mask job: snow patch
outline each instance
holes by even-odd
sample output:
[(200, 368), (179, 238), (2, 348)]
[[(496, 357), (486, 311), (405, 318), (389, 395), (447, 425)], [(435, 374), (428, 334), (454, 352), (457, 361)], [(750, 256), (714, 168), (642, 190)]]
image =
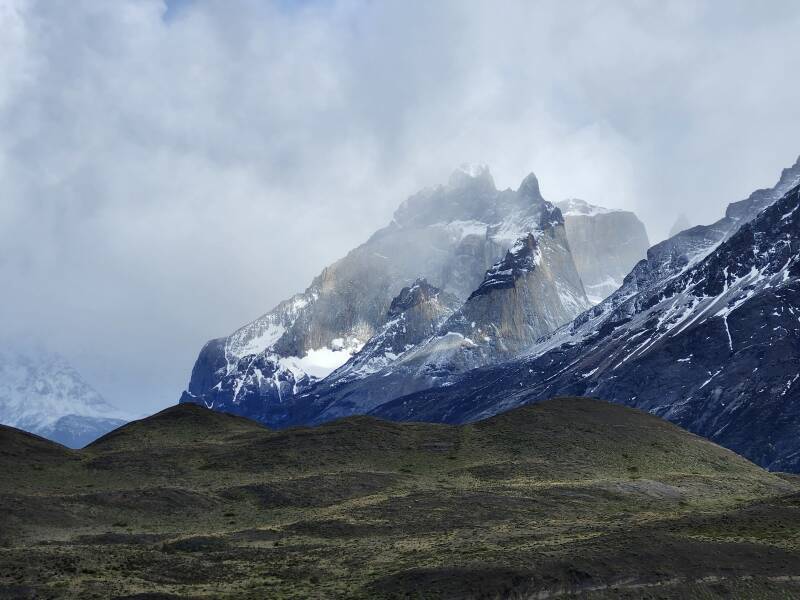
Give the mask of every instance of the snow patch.
[(284, 357), (279, 360), (280, 365), (300, 377), (305, 374), (318, 379), (322, 379), (326, 377), (335, 370), (344, 365), (361, 346), (359, 345), (356, 350), (346, 349), (335, 349), (324, 347), (317, 349), (311, 349), (302, 357)]
[(285, 328), (279, 324), (269, 323), (265, 328), (260, 331), (253, 337), (245, 341), (235, 349), (237, 359), (252, 354), (259, 354), (276, 343), (285, 332)]

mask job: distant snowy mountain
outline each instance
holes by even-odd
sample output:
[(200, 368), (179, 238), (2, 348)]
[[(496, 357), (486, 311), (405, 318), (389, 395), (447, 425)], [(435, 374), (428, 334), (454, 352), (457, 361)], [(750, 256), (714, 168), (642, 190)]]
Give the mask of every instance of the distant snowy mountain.
[(776, 187), (757, 191), (746, 200), (729, 205), (724, 218), (712, 225), (690, 228), (648, 250), (648, 258), (638, 264), (611, 297), (532, 346), (526, 358), (470, 371), (444, 387), (414, 393), (375, 408), (373, 414), (394, 419), (457, 422), (473, 421), (520, 405), (560, 395), (589, 395), (637, 407), (664, 417), (732, 449), (769, 469), (800, 471), (800, 317), (800, 159), (792, 168), (784, 170)]
[(564, 217), (568, 240), (574, 260), (588, 297), (593, 304), (597, 304), (617, 290), (622, 284), (624, 278), (637, 262), (645, 258), (650, 244), (643, 223), (630, 211), (614, 210), (592, 205), (580, 199), (572, 199), (557, 203)]
[(427, 189), (409, 198), (396, 210), (393, 221), (345, 257), (324, 270), (305, 291), (227, 337), (211, 341), (202, 349), (181, 402), (201, 403), (210, 408), (249, 416), (275, 426), (298, 422), (295, 399), (344, 364), (377, 335), (385, 334), (384, 327), (392, 321), (391, 306), (403, 289), (420, 279), (461, 303), (475, 307), (480, 301), (469, 301), (484, 282), (487, 271), (498, 266), (515, 243), (532, 235), (539, 266), (532, 281), (547, 277), (547, 286), (540, 281), (541, 298), (525, 308), (528, 323), (515, 323), (530, 341), (562, 325), (590, 306), (574, 264), (560, 210), (542, 198), (536, 176), (528, 175), (517, 190), (497, 190), (487, 167), (457, 169), (447, 184)]
[(125, 423), (127, 419), (120, 411), (109, 404), (59, 355), (50, 353), (28, 353), (0, 350), (0, 423), (29, 431), (71, 447), (81, 447), (109, 431)]

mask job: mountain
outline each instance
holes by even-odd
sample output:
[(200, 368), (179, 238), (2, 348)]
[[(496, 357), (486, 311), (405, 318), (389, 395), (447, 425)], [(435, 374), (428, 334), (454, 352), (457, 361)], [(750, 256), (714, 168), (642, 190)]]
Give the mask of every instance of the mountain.
[(750, 598), (798, 596), (800, 488), (793, 478), (770, 474), (737, 455), (645, 412), (589, 399), (563, 398), (517, 409), (474, 424), (458, 426), (388, 422), (368, 417), (351, 417), (314, 428), (271, 430), (252, 421), (185, 403), (115, 430), (82, 450), (70, 450), (19, 430), (0, 426), (0, 598), (355, 598), (542, 598), (577, 595), (604, 598)]
[(670, 231), (670, 237), (674, 236), (685, 230), (689, 229), (691, 225), (687, 217), (683, 212), (677, 218)]
[[(310, 386), (296, 397), (290, 423), (321, 423), (332, 418), (367, 413), (395, 398), (428, 388), (449, 385), (468, 370), (509, 360), (525, 352), (540, 338), (552, 331), (580, 306), (582, 299), (570, 295), (569, 290), (577, 288), (581, 283), (574, 279), (568, 288), (563, 289), (564, 273), (570, 273), (569, 255), (552, 253), (547, 261), (541, 261), (540, 242), (556, 235), (558, 230), (545, 228), (538, 237), (530, 234), (519, 239), (506, 255), (488, 270), (483, 281), (460, 308), (447, 319), (432, 336), (407, 345), (402, 353), (392, 352), (392, 361), (382, 360), (379, 368), (358, 371), (348, 367), (359, 360), (359, 352), (350, 362), (321, 381)], [(568, 240), (574, 237), (584, 258), (583, 265), (607, 282), (620, 275), (623, 264), (629, 269), (637, 260), (628, 250), (638, 245), (643, 255), (646, 248), (645, 228), (632, 213), (608, 210), (576, 200), (562, 206), (573, 216), (565, 221)], [(616, 243), (621, 251), (612, 250), (615, 244), (602, 237), (606, 235), (630, 235), (631, 244)], [(586, 260), (587, 255), (599, 257), (602, 262)], [(578, 261), (581, 255), (570, 252)]]
[(357, 379), (376, 372), (390, 364), (406, 351), (434, 335), (450, 316), (460, 308), (461, 304), (458, 298), (431, 285), (424, 279), (418, 279), (411, 286), (403, 288), (393, 300), (387, 313), (387, 321), (362, 349), (358, 352), (343, 366), (335, 372), (337, 380), (341, 382)]
[(755, 191), (747, 200), (729, 205), (725, 217), (713, 225), (694, 227), (649, 249), (647, 260), (638, 263), (615, 294), (531, 347), (527, 358), (473, 371), (444, 387), (408, 395), (376, 408), (374, 413), (388, 418), (457, 422), (470, 421), (562, 393), (595, 396), (647, 410), (732, 449), (769, 469), (800, 472), (800, 384), (796, 370), (800, 360), (800, 187), (800, 159), (772, 189)]
[(70, 447), (81, 447), (125, 422), (125, 416), (101, 397), (62, 356), (53, 353), (41, 352), (32, 353), (24, 352), (0, 351), (0, 423), (29, 431)]
[(617, 290), (622, 284), (624, 278), (637, 262), (645, 258), (650, 245), (644, 225), (631, 211), (614, 210), (592, 205), (580, 199), (571, 199), (556, 204), (561, 211), (564, 218), (568, 241), (578, 271), (589, 299), (596, 304)]
[[(248, 416), (277, 427), (304, 421), (299, 416), (308, 406), (298, 407), (295, 399), (343, 365), (377, 335), (385, 337), (393, 319), (392, 306), (407, 287), (422, 279), (450, 298), (430, 314), (431, 324), (461, 302), (465, 311), (498, 310), (495, 299), (509, 292), (472, 295), (485, 282), (487, 270), (498, 267), (514, 244), (531, 236), (538, 265), (529, 283), (544, 293), (536, 304), (525, 308), (525, 321), (516, 332), (529, 341), (568, 322), (590, 305), (573, 262), (560, 210), (542, 198), (535, 175), (528, 175), (517, 190), (497, 190), (487, 167), (457, 169), (447, 183), (412, 195), (398, 208), (391, 223), (320, 274), (305, 292), (279, 304), (275, 309), (227, 337), (209, 341), (201, 351), (180, 402), (194, 402), (216, 410)], [(370, 359), (363, 358), (345, 367), (344, 376), (376, 367), (375, 356), (385, 363), (398, 355), (396, 349), (381, 352), (374, 344), (367, 349)], [(492, 353), (487, 352), (473, 366), (486, 363)], [(421, 332), (430, 325), (421, 323)]]
[[(349, 371), (349, 363), (297, 396), (293, 423), (320, 423), (337, 417), (366, 413), (396, 397), (434, 386), (447, 385), (452, 378), (468, 370), (509, 360), (532, 345), (536, 340), (555, 329), (583, 304), (583, 298), (572, 294), (582, 284), (571, 266), (571, 255), (564, 245), (561, 253), (551, 252), (544, 260), (541, 247), (556, 246), (550, 239), (561, 235), (561, 230), (551, 227), (542, 231), (538, 238), (531, 233), (519, 239), (503, 258), (487, 271), (483, 281), (462, 305), (456, 310), (430, 335), (404, 347), (404, 351), (383, 362), (379, 369), (356, 373)], [(362, 353), (358, 353), (351, 362), (358, 362)], [(571, 279), (565, 279), (564, 274), (569, 272)]]

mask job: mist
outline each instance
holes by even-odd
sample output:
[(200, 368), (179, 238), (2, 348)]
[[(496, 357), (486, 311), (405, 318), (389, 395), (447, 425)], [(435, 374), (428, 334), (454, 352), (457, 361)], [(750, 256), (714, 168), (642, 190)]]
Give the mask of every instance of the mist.
[(5, 285), (0, 301), (0, 335), (9, 345), (36, 342), (62, 354), (111, 402), (135, 415), (176, 403), (200, 348), (209, 339), (227, 334), (306, 286), (316, 273), (389, 221), (396, 206), (419, 188), (445, 182), (452, 169), (463, 162), (488, 163), (499, 188), (516, 187), (527, 173), (536, 172), (544, 197), (552, 201), (576, 197), (611, 208), (633, 209), (646, 225), (652, 242), (663, 239), (681, 212), (694, 224), (716, 221), (728, 203), (774, 183), (800, 152), (800, 86), (787, 84), (800, 70), (800, 5), (791, 1), (770, 3), (770, 13), (752, 2), (626, 3), (614, 7), (604, 2), (453, 2), (419, 3), (336, 1), (52, 1), (0, 0), (0, 276)]

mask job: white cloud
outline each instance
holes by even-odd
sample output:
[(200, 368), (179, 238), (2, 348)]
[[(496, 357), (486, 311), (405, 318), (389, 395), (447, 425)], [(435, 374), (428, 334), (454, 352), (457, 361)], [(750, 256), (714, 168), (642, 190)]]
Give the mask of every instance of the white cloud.
[(795, 2), (662, 3), (441, 1), (421, 3), (334, 1), (277, 2), (184, 0), (170, 11), (158, 0), (0, 1), (0, 276), (10, 290), (0, 299), (1, 334), (39, 336), (70, 357), (111, 400), (148, 409), (175, 401), (203, 341), (226, 333), (300, 288), (320, 269), (388, 221), (395, 206), (417, 188), (444, 180), (452, 167), (465, 161), (490, 163), (499, 186), (515, 186), (529, 170), (537, 172), (545, 195), (556, 201), (567, 195), (639, 211), (656, 238), (664, 235), (678, 212), (687, 212), (696, 223), (714, 220), (728, 203), (771, 181), (800, 151), (800, 87), (794, 80), (800, 66), (800, 9)]

